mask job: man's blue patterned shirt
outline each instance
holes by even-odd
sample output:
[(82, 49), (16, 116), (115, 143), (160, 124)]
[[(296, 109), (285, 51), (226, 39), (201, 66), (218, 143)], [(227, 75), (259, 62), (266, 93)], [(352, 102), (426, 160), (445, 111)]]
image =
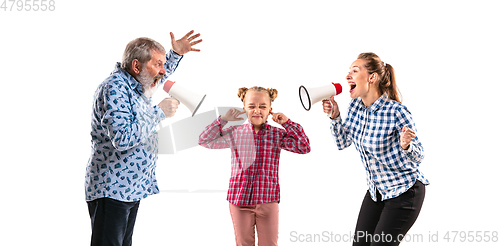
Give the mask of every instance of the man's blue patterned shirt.
[[(143, 94), (141, 84), (117, 63), (115, 69), (111, 74), (97, 89), (94, 96), (91, 125), (92, 148), (86, 171), (85, 185), (86, 201), (107, 197), (121, 201), (137, 201), (150, 195), (159, 193), (155, 173), (158, 148), (158, 136), (156, 130), (158, 123), (166, 117), (158, 105), (152, 105), (151, 98), (146, 98)], [(160, 83), (159, 88), (169, 76), (175, 71), (182, 57), (170, 50), (166, 55), (165, 74)]]

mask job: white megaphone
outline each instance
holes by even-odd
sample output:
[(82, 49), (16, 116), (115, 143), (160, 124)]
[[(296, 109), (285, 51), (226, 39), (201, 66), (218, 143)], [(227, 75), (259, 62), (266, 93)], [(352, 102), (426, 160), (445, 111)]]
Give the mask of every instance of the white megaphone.
[(320, 101), (325, 100), (329, 100), (331, 96), (339, 95), (342, 91), (342, 87), (340, 83), (331, 83), (333, 84), (320, 87), (306, 89), (306, 87), (302, 86), (299, 87), (299, 95), (302, 105), (305, 110), (309, 111), (312, 105)]
[(165, 92), (166, 92), (183, 104), (192, 112), (192, 116), (194, 116), (196, 112), (204, 100), (206, 95), (202, 96), (191, 92), (187, 90), (181, 86), (176, 84), (172, 81), (168, 80), (165, 83), (163, 88)]

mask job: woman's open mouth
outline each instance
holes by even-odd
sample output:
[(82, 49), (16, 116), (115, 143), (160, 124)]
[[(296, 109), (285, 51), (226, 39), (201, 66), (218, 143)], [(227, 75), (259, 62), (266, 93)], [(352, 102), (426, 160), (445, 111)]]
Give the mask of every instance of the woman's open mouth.
[(351, 94), (356, 87), (356, 84), (351, 82), (349, 83), (350, 89), (349, 93), (350, 92)]

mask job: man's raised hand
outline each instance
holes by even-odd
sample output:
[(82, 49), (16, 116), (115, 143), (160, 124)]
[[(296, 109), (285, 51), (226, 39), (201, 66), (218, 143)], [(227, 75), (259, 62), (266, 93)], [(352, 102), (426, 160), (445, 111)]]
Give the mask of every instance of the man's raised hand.
[(170, 34), (172, 46), (172, 50), (176, 53), (180, 55), (183, 55), (191, 51), (199, 52), (201, 50), (191, 47), (193, 46), (203, 41), (201, 40), (203, 39), (194, 40), (200, 36), (200, 34), (199, 33), (194, 35), (193, 36), (194, 30), (192, 30), (189, 32), (180, 39), (176, 41), (174, 35), (171, 31)]

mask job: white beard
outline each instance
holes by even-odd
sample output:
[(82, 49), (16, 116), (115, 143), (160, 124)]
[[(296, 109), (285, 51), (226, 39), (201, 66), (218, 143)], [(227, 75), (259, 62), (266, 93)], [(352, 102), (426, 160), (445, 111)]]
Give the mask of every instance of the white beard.
[[(158, 75), (154, 77), (148, 74), (144, 68), (138, 75), (137, 78), (138, 82), (140, 82), (143, 88), (143, 93), (145, 97), (150, 98), (151, 98), (158, 88), (159, 82), (162, 76)], [(151, 86), (153, 85), (156, 80), (156, 86)]]
[(156, 91), (158, 87), (158, 84), (160, 83), (156, 83), (156, 87), (155, 85), (153, 88), (152, 83), (145, 86), (143, 84), (143, 92), (144, 96), (148, 97), (146, 98), (151, 98)]

